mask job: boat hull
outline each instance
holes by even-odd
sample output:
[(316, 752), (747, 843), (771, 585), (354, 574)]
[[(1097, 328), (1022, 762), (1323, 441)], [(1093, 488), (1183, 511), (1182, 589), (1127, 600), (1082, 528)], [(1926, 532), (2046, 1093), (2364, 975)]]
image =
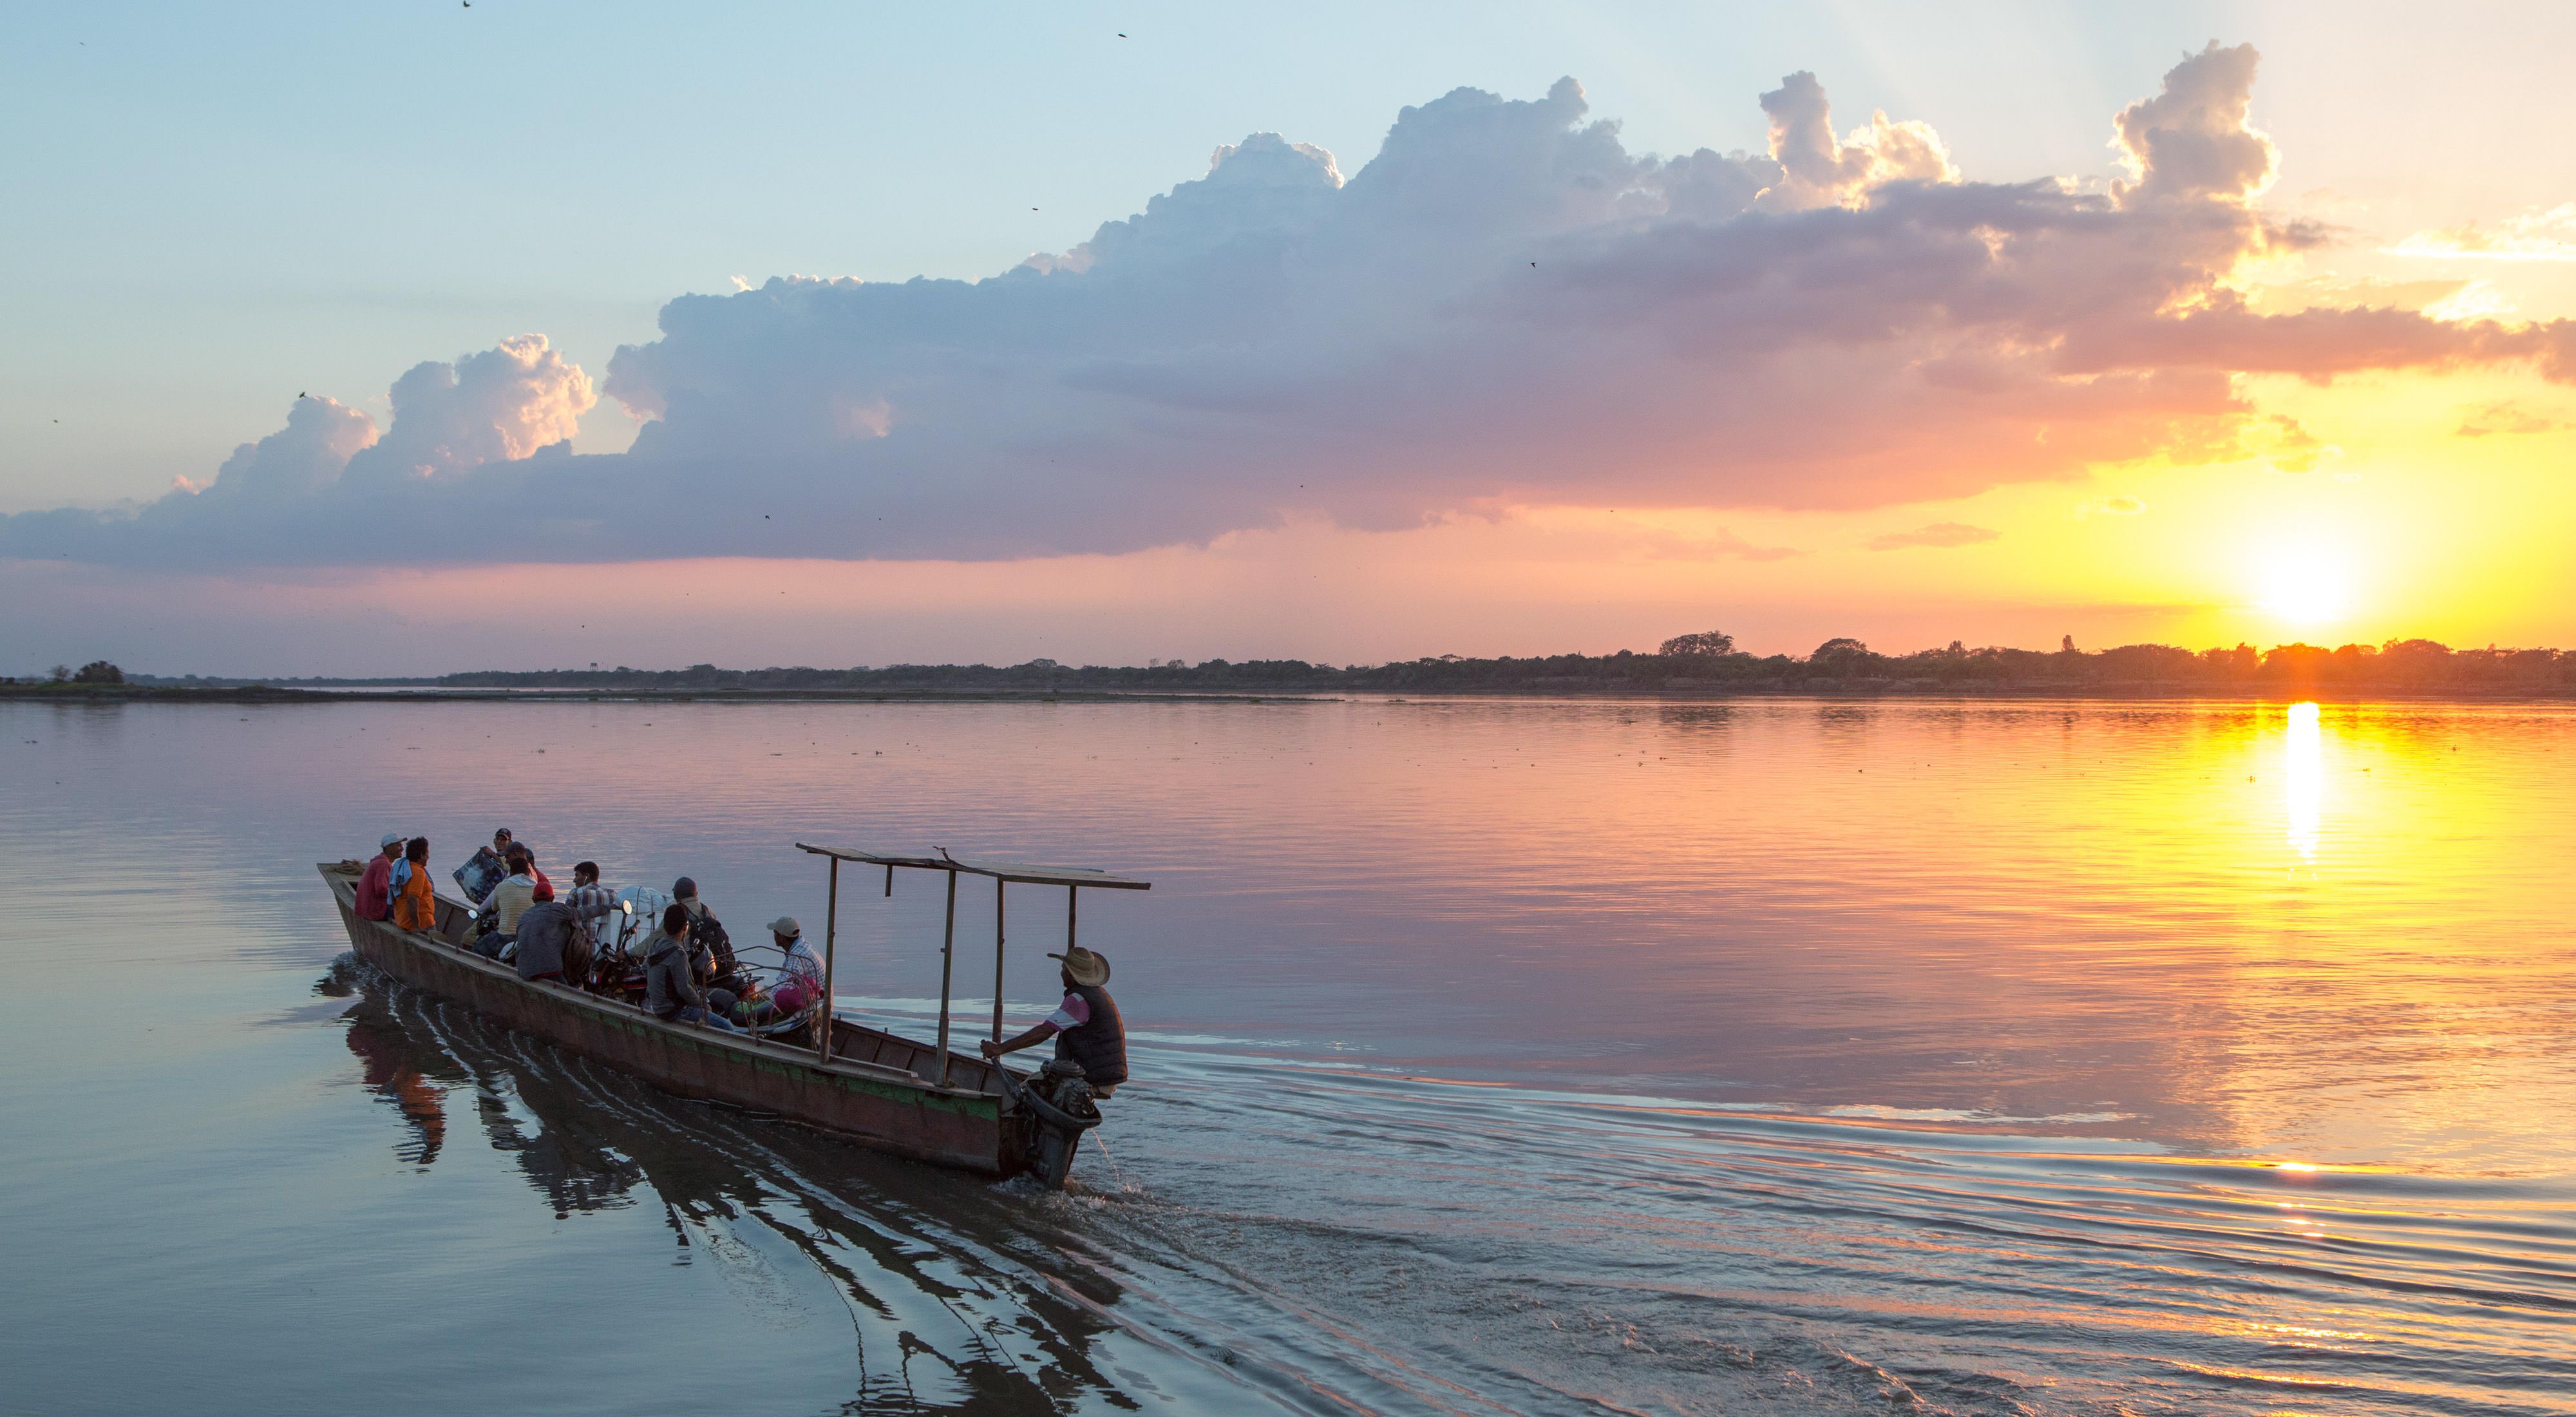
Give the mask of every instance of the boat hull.
[(1005, 1097), (995, 1065), (952, 1053), (947, 1063), (948, 1086), (939, 1086), (937, 1051), (881, 1031), (837, 1022), (833, 1060), (819, 1061), (814, 1051), (659, 1019), (641, 1009), (548, 981), (530, 981), (453, 943), (465, 937), (466, 913), (452, 901), (440, 900), (440, 937), (359, 918), (354, 911), (356, 875), (339, 864), (322, 865), (355, 952), (370, 965), (403, 983), (466, 1005), (496, 1022), (622, 1070), (669, 1092), (772, 1113), (896, 1154), (994, 1176), (1010, 1176), (1026, 1169), (1026, 1121)]

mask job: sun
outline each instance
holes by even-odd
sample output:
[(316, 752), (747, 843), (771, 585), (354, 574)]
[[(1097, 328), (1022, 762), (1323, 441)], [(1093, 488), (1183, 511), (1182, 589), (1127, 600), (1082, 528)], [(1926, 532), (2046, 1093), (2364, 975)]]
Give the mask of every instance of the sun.
[(2266, 553), (2259, 571), (2260, 608), (2282, 621), (2301, 626), (2323, 625), (2342, 619), (2348, 613), (2354, 578), (2349, 559), (2321, 546), (2308, 544), (2277, 547)]

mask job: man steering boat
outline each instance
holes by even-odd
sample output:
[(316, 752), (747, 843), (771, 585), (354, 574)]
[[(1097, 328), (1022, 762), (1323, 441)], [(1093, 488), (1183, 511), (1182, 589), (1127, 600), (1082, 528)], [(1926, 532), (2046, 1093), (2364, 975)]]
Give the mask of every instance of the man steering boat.
[(1110, 976), (1110, 964), (1102, 954), (1076, 945), (1065, 952), (1048, 954), (1060, 961), (1065, 997), (1054, 1012), (1016, 1037), (1000, 1042), (984, 1041), (978, 1047), (988, 1061), (1036, 1045), (1051, 1037), (1056, 1041), (1055, 1056), (1080, 1065), (1094, 1097), (1106, 1098), (1127, 1079), (1127, 1060), (1123, 1024), (1115, 1002), (1104, 987)]

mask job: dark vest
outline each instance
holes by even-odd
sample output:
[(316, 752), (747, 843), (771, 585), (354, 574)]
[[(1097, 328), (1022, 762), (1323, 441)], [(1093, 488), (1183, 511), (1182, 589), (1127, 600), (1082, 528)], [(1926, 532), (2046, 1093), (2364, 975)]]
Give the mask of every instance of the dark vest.
[(1124, 1082), (1128, 1075), (1123, 1023), (1115, 1003), (1103, 987), (1075, 985), (1070, 992), (1084, 999), (1089, 1008), (1089, 1022), (1056, 1035), (1055, 1057), (1079, 1062), (1092, 1086), (1113, 1086)]

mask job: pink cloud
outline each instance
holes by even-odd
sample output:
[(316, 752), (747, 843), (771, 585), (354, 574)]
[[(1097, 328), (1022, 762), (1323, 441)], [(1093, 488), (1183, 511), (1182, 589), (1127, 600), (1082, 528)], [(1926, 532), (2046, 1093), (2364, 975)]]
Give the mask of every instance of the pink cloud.
[[(2223, 284), (2248, 258), (2317, 244), (2317, 229), (2270, 220), (2257, 205), (2279, 156), (2250, 118), (2255, 51), (2211, 45), (2112, 121), (2128, 177), (2097, 193), (2056, 181), (1968, 182), (1931, 128), (1882, 116), (1837, 138), (1822, 85), (1801, 73), (1761, 99), (1772, 128), (1767, 154), (1633, 155), (1570, 79), (1528, 102), (1462, 89), (1399, 114), (1377, 158), (1345, 181), (1331, 154), (1266, 133), (1217, 150), (1209, 169), (1066, 251), (978, 282), (787, 279), (668, 303), (657, 340), (616, 353), (603, 390), (649, 421), (627, 454), (573, 458), (560, 441), (595, 398), (590, 378), (533, 335), (403, 376), (384, 436), (363, 446), (358, 422), (297, 427), (207, 488), (120, 513), (38, 512), (0, 520), (0, 554), (156, 564), (247, 565), (471, 557), (597, 562), (676, 554), (769, 558), (990, 560), (1182, 545), (1315, 515), (1361, 529), (1414, 526), (1479, 504), (1858, 509), (1961, 496), (2134, 459), (2313, 458), (2322, 446), (2247, 403), (2237, 378), (2520, 363), (2576, 381), (2576, 330), (2364, 307), (2263, 314)], [(379, 527), (516, 525), (519, 537), (384, 538)]]

